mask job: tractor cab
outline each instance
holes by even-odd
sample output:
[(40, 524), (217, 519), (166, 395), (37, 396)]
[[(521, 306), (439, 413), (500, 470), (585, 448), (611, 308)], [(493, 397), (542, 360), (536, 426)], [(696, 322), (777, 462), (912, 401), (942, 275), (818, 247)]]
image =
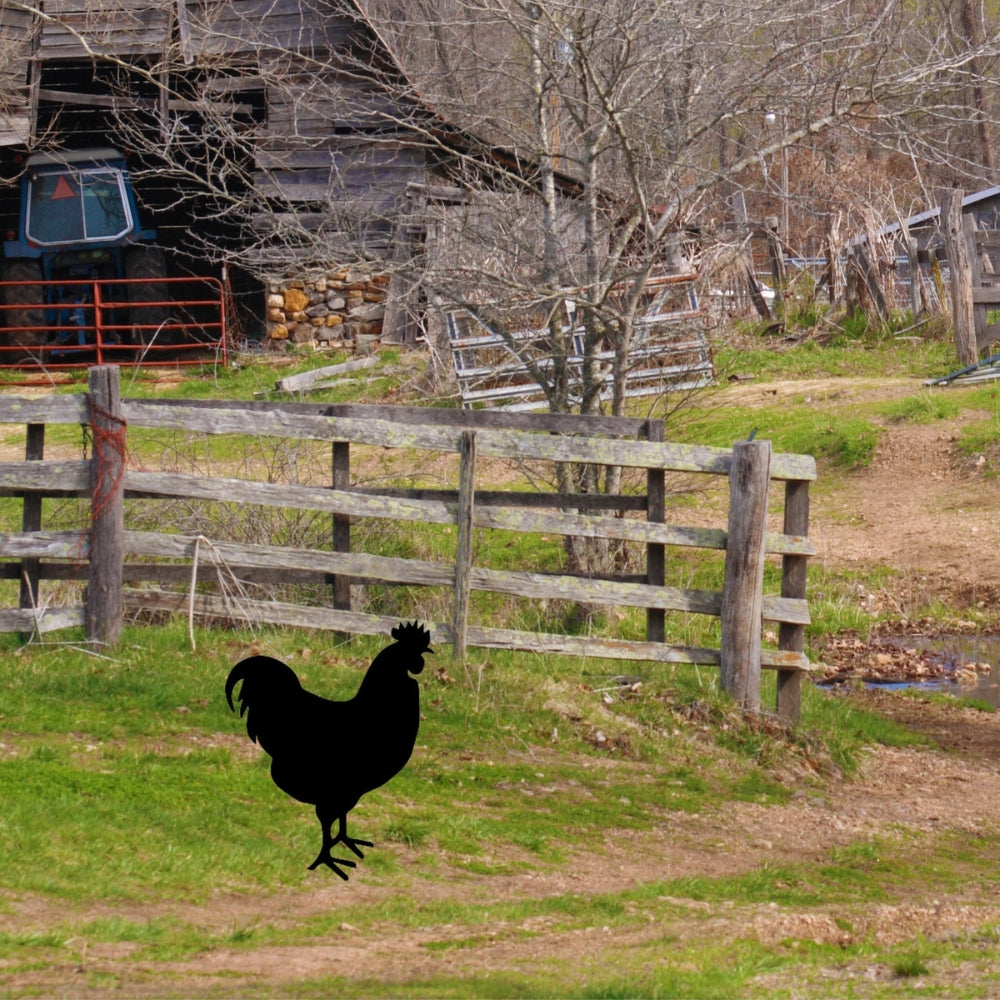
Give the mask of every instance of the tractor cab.
[(167, 347), (195, 351), (207, 344), (224, 349), (224, 323), (222, 290), (212, 278), (168, 279), (165, 251), (153, 244), (157, 232), (143, 228), (124, 153), (109, 147), (30, 154), (22, 175), (18, 232), (4, 242), (0, 273), (0, 365), (28, 361), (66, 364), (102, 356), (104, 348), (117, 349), (116, 358), (150, 364)]
[(16, 239), (5, 242), (4, 256), (9, 259), (32, 259), (41, 262), (41, 277), (46, 280), (57, 278), (115, 277), (124, 274), (122, 258), (124, 248), (155, 239), (155, 231), (142, 229), (125, 159), (122, 153), (111, 147), (86, 150), (34, 154), (28, 158), (22, 181), (19, 231)]

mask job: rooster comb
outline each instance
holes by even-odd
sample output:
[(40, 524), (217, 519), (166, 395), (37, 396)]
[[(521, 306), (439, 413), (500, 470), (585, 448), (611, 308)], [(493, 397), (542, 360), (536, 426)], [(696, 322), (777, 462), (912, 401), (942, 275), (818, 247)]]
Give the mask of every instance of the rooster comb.
[(416, 653), (430, 651), (431, 633), (415, 620), (411, 623), (403, 622), (391, 629), (391, 636), (402, 645), (409, 647)]

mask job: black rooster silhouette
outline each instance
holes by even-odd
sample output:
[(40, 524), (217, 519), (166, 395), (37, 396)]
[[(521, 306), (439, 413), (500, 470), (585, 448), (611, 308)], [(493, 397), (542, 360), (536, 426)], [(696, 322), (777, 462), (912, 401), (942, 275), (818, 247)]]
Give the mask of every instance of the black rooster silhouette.
[[(347, 834), (347, 815), (363, 795), (386, 783), (408, 763), (416, 740), (420, 716), (418, 683), (409, 675), (421, 673), (424, 653), (430, 653), (430, 632), (416, 623), (401, 623), (390, 631), (396, 641), (377, 654), (352, 700), (331, 701), (303, 689), (294, 671), (280, 660), (258, 655), (240, 661), (231, 671), (224, 687), (228, 704), (234, 712), (233, 690), (240, 681), (240, 716), (246, 715), (247, 734), (272, 757), (271, 776), (278, 787), (299, 801), (314, 805), (322, 828), (323, 845), (310, 870), (324, 864), (346, 881), (349, 877), (342, 867), (355, 868), (355, 861), (332, 857), (331, 850), (338, 843), (363, 859), (361, 848), (375, 845)], [(330, 833), (334, 819), (339, 823), (336, 837)]]

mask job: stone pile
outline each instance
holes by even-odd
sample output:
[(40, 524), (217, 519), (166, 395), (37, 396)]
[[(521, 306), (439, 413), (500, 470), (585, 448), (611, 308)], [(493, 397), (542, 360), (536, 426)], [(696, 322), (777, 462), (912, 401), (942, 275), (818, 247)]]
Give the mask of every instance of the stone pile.
[(289, 342), (352, 349), (365, 354), (374, 348), (381, 337), (388, 277), (363, 273), (352, 269), (344, 268), (325, 272), (310, 278), (291, 278), (270, 282), (267, 295), (267, 342), (275, 346)]

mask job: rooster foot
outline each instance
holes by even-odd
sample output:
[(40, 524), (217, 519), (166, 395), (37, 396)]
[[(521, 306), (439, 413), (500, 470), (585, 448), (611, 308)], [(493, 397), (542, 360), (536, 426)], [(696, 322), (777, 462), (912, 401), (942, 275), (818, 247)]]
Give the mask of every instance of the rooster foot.
[(356, 863), (351, 860), (333, 858), (330, 852), (331, 845), (324, 845), (319, 854), (312, 864), (308, 866), (308, 870), (314, 870), (321, 865), (325, 865), (329, 868), (345, 881), (349, 878), (348, 874), (342, 870), (341, 866), (352, 868), (356, 868)]
[(345, 833), (341, 832), (333, 841), (331, 845), (341, 843), (359, 857), (363, 859), (364, 855), (357, 845), (369, 847), (373, 847), (374, 843), (350, 837)]

